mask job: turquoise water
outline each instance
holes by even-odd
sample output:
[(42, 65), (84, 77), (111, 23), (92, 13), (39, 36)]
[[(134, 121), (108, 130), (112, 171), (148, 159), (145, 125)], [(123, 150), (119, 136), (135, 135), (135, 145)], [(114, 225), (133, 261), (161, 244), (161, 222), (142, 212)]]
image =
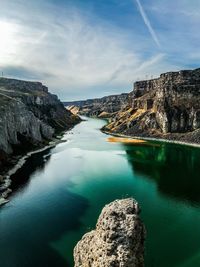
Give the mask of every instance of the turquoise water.
[(158, 143), (151, 143), (147, 146), (136, 145), (125, 145), (117, 143), (109, 143), (105, 140), (109, 137), (98, 130), (106, 123), (102, 120), (88, 119), (63, 136), (66, 141), (49, 150), (31, 157), (26, 163), (23, 168), (14, 175), (12, 187), (14, 191), (10, 198), (10, 202), (0, 209), (0, 267), (60, 267), (73, 266), (73, 248), (83, 234), (93, 228), (100, 212), (105, 204), (117, 198), (131, 196), (139, 201), (142, 211), (141, 216), (147, 229), (146, 252), (145, 259), (147, 267), (193, 267), (200, 266), (200, 153), (200, 149), (178, 145)]

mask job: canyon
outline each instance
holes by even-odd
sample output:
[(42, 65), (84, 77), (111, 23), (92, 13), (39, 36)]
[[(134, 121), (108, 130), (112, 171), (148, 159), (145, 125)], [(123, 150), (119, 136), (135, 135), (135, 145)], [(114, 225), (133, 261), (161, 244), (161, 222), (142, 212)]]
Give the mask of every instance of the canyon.
[(20, 156), (26, 154), (28, 151), (33, 150), (47, 146), (50, 142), (55, 140), (56, 136), (65, 130), (69, 129), (77, 123), (80, 122), (80, 118), (66, 109), (56, 95), (54, 95), (48, 92), (48, 88), (41, 83), (4, 78), (0, 78), (0, 170), (2, 175), (0, 178), (0, 193), (4, 198), (9, 192), (7, 188), (10, 182), (9, 181), (5, 182), (4, 175), (5, 171), (10, 168), (16, 163)]
[(115, 134), (121, 134), (131, 136), (158, 138), (194, 143), (200, 143), (200, 69), (196, 69), (194, 70), (184, 70), (176, 72), (169, 72), (161, 74), (159, 78), (135, 82), (133, 90), (129, 94), (125, 94), (105, 97), (91, 101), (72, 102), (72, 106), (68, 103), (69, 109), (71, 108), (78, 107), (78, 113), (93, 116), (108, 118), (108, 124), (102, 128), (103, 131)]
[(71, 111), (76, 114), (79, 113), (80, 115), (93, 116), (93, 117), (106, 118), (116, 115), (119, 110), (124, 106), (125, 106), (129, 96), (126, 92), (122, 94), (118, 95), (113, 95), (107, 96), (100, 98), (91, 99), (80, 101), (67, 102), (63, 102), (64, 105)]

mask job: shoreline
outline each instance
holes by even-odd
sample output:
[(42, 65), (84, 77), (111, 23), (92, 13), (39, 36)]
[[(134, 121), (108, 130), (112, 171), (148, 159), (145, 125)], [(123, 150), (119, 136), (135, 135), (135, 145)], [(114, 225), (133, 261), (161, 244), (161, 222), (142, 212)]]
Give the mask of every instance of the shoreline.
[[(0, 194), (0, 207), (5, 204), (9, 202), (9, 199), (7, 199), (8, 195), (13, 191), (9, 188), (12, 183), (12, 181), (11, 176), (13, 175), (26, 163), (27, 159), (31, 157), (32, 155), (43, 152), (48, 149), (54, 148), (57, 144), (68, 141), (63, 141), (61, 140), (61, 136), (58, 136), (58, 137), (50, 141), (49, 144), (35, 150), (30, 151), (25, 154), (26, 155), (21, 155), (21, 156), (16, 162), (13, 167), (12, 167), (7, 171), (5, 173), (5, 178), (2, 183), (1, 182), (0, 188), (2, 192)], [(70, 130), (70, 129), (66, 131), (66, 132)]]
[[(200, 148), (200, 144), (198, 143), (193, 143), (184, 141), (180, 141), (171, 139), (160, 138), (152, 137), (146, 137), (134, 135), (133, 136), (117, 133), (110, 132), (103, 129), (104, 125), (100, 130), (102, 132), (108, 135), (118, 137), (134, 139), (138, 139), (142, 140), (158, 142), (168, 143), (182, 145), (193, 147)], [(109, 119), (110, 118), (99, 118), (95, 116), (87, 116), (85, 117), (98, 119), (106, 121), (106, 125)]]
[(108, 135), (110, 135), (118, 137), (134, 139), (138, 139), (142, 140), (151, 141), (167, 143), (182, 145), (189, 146), (193, 147), (200, 148), (200, 144), (196, 143), (192, 143), (183, 141), (173, 140), (161, 138), (149, 137), (132, 136), (127, 135), (118, 133), (114, 133), (101, 129), (102, 132)]
[[(50, 149), (54, 147), (58, 144), (66, 141), (61, 140), (62, 136), (58, 135), (55, 139), (51, 140), (48, 145), (45, 146), (38, 149), (27, 152), (26, 154), (21, 156), (16, 162), (13, 167), (6, 172), (4, 176), (5, 176), (4, 180), (3, 181), (0, 185), (0, 191), (1, 189), (0, 196), (0, 207), (5, 204), (9, 202), (9, 199), (7, 199), (8, 195), (13, 191), (9, 188), (12, 182), (11, 176), (17, 172), (26, 162), (26, 160), (32, 156), (33, 154), (37, 154), (38, 153), (43, 152), (48, 149)], [(192, 143), (188, 142), (169, 139), (152, 137), (132, 136), (118, 133), (114, 133), (107, 131), (103, 129), (100, 129), (100, 131), (107, 135), (124, 138), (136, 139), (138, 140), (151, 141), (155, 142), (168, 143), (182, 145), (193, 147), (200, 148), (200, 144), (196, 143)], [(71, 130), (73, 127), (63, 133), (63, 134)]]

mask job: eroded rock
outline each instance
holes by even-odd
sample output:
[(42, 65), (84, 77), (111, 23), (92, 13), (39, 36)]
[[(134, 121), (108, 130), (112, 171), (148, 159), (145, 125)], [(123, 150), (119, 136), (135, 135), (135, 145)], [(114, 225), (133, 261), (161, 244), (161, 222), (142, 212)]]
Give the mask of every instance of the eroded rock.
[[(22, 155), (33, 149), (44, 147), (60, 132), (70, 128), (80, 121), (79, 117), (74, 115), (69, 111), (65, 109), (65, 108), (56, 95), (54, 95), (48, 92), (48, 88), (38, 82), (32, 82), (13, 79), (9, 79), (1, 77), (0, 80), (0, 171), (3, 176), (0, 176), (0, 205), (6, 203), (6, 199), (11, 192), (9, 188), (11, 182), (10, 178), (3, 177), (8, 168), (10, 169), (19, 160), (13, 155)], [(13, 170), (19, 167), (17, 163)]]
[(128, 135), (146, 137), (156, 137), (168, 139), (184, 141), (196, 143), (200, 143), (200, 69), (196, 69), (194, 70), (187, 70), (176, 72), (170, 72), (161, 74), (159, 78), (143, 81), (139, 81), (134, 84), (133, 90), (129, 95), (127, 105), (120, 110), (113, 118), (108, 125), (104, 127), (106, 131)]
[(70, 111), (73, 107), (73, 110), (77, 110), (78, 114), (83, 115), (102, 118), (109, 118), (114, 116), (123, 106), (127, 104), (128, 97), (128, 93), (122, 93), (124, 94), (107, 96), (100, 98), (90, 99), (81, 101), (65, 102), (64, 103), (65, 106), (69, 106), (68, 107)]
[(97, 222), (96, 229), (84, 235), (80, 242), (79, 241), (74, 250), (75, 267), (144, 267), (144, 247), (145, 231), (144, 226), (139, 217), (139, 207), (137, 202), (131, 198), (126, 199), (117, 200), (105, 206), (102, 211)]
[(17, 146), (19, 151), (29, 145), (41, 145), (46, 140), (50, 140), (56, 132), (62, 131), (68, 129), (78, 122), (79, 118), (71, 113), (70, 111), (66, 110), (56, 95), (49, 93), (47, 87), (38, 82), (33, 82), (4, 78), (0, 78), (0, 170), (2, 166), (7, 159), (7, 155), (11, 155)]

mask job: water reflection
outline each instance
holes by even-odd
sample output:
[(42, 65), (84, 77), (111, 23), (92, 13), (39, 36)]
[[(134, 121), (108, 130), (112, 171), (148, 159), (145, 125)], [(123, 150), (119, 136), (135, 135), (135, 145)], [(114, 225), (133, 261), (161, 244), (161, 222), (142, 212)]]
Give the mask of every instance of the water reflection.
[(157, 184), (157, 188), (161, 193), (180, 200), (189, 202), (191, 204), (196, 205), (200, 205), (200, 166), (199, 162), (200, 158), (200, 149), (191, 147), (187, 147), (178, 145), (170, 144), (162, 144), (159, 146), (152, 146), (154, 145), (146, 146), (136, 146), (124, 145), (127, 154), (128, 160), (132, 167), (134, 172), (139, 175), (147, 177), (154, 180)]
[[(54, 266), (65, 267), (72, 265), (51, 245), (68, 232), (75, 231), (81, 228), (82, 224), (80, 220), (89, 206), (88, 200), (83, 197), (71, 192), (65, 187), (58, 185), (50, 191), (44, 189), (37, 193), (37, 187), (35, 196), (20, 201), (20, 195), (23, 199), (23, 192), (26, 192), (35, 174), (41, 179), (43, 173), (51, 157), (51, 149), (44, 152), (32, 155), (20, 169), (12, 177), (13, 182), (12, 185), (13, 193), (9, 204), (1, 208), (0, 212), (1, 216), (0, 227), (1, 266), (8, 267), (30, 267), (41, 266), (56, 267)], [(66, 245), (66, 255), (67, 253), (67, 243)], [(69, 179), (68, 184), (71, 184)], [(16, 199), (17, 194), (19, 199)]]
[(51, 157), (51, 152), (50, 154), (51, 149), (50, 149), (45, 150), (45, 151), (31, 155), (31, 156), (25, 163), (22, 168), (18, 169), (18, 171), (14, 174), (11, 176), (12, 182), (11, 189), (13, 190), (13, 194), (15, 194), (16, 190), (20, 188), (21, 191), (27, 186), (30, 180), (31, 175), (38, 171), (43, 171), (46, 165), (50, 159)]
[[(0, 246), (1, 248), (1, 266), (8, 267), (27, 267), (44, 266), (53, 267), (57, 266), (62, 267), (72, 266), (50, 245), (68, 232), (75, 231), (80, 228), (82, 224), (80, 220), (88, 207), (88, 203), (85, 198), (69, 192), (63, 192), (58, 200), (57, 198), (56, 204), (52, 205), (52, 203), (46, 204), (42, 204), (38, 207), (27, 209), (19, 212), (18, 216), (13, 216), (13, 221), (9, 222), (5, 220), (0, 224), (1, 232)], [(67, 253), (67, 243), (66, 245), (66, 255)], [(20, 219), (20, 228), (18, 227)], [(7, 230), (9, 226), (9, 233)]]

